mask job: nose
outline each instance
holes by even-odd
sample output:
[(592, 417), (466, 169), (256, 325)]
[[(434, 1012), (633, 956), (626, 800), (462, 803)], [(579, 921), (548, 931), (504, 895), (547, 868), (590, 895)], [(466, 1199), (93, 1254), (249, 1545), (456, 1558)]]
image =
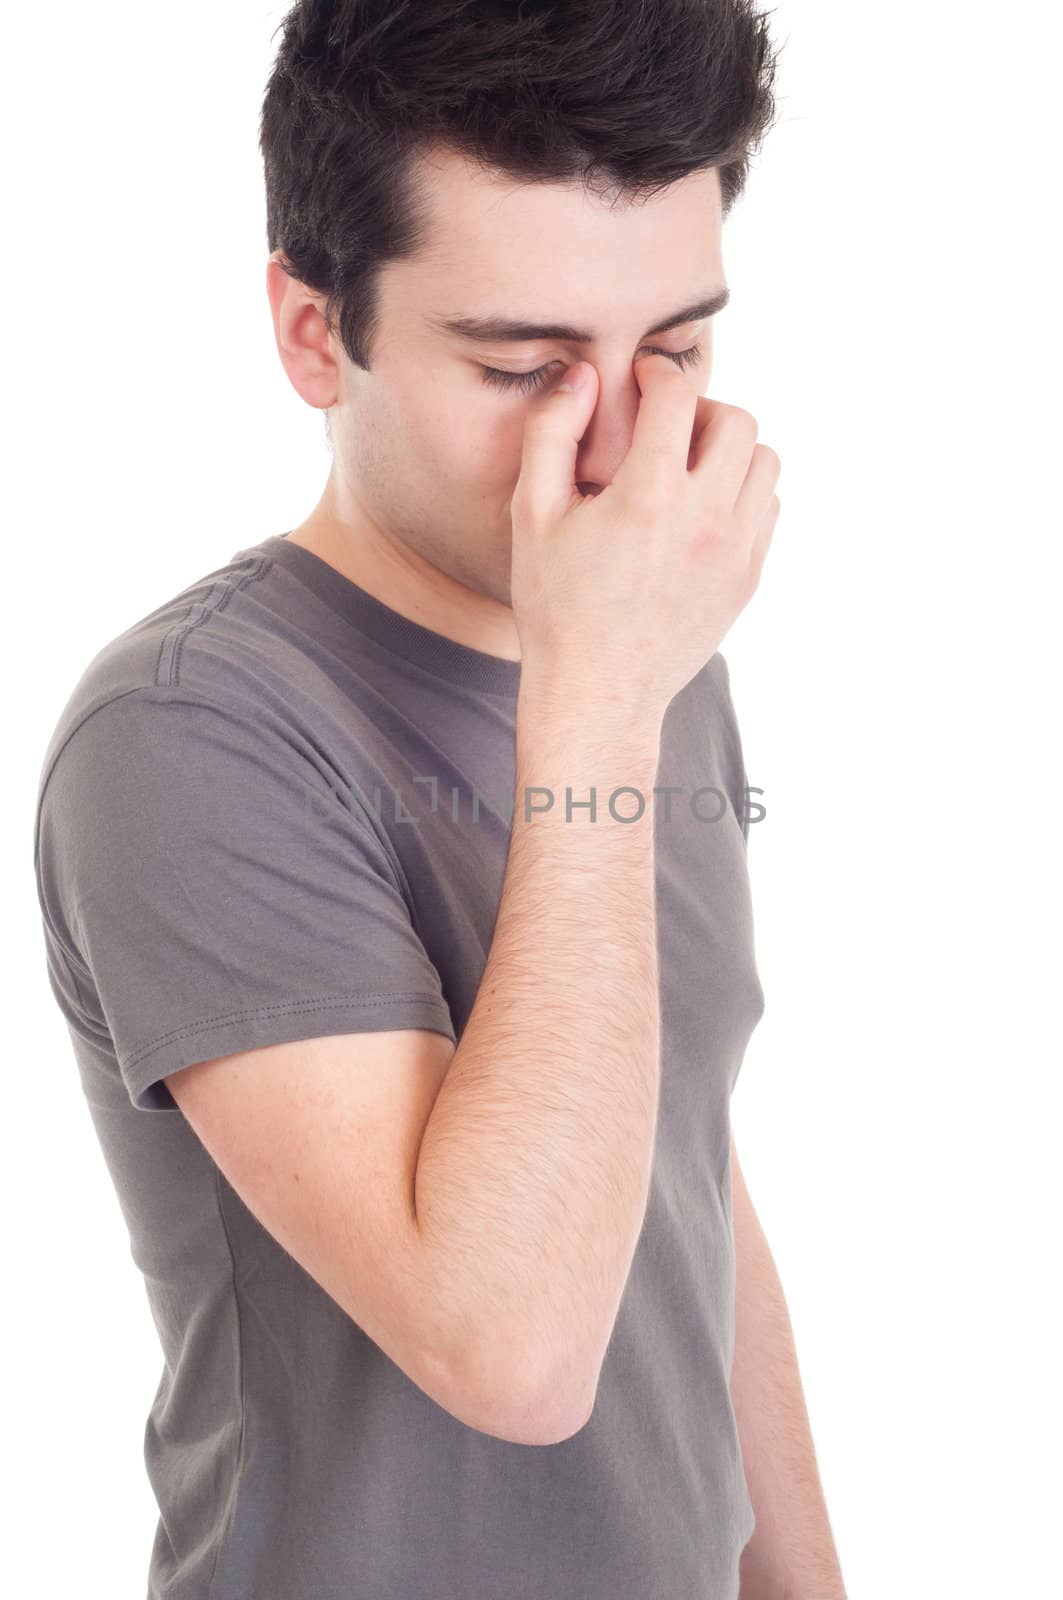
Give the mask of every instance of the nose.
[(578, 490), (581, 494), (590, 496), (599, 494), (603, 486), (601, 484), (584, 481), (577, 481), (576, 486)]

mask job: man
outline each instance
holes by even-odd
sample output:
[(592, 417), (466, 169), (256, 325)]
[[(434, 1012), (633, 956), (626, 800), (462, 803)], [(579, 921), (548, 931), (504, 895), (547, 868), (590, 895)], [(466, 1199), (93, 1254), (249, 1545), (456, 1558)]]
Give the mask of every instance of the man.
[(111, 641), (86, 668), (53, 733), (41, 778), (36, 860), (49, 967), (166, 1356), (144, 1443), (160, 1511), (149, 1595), (218, 1600), (730, 1600), (841, 1595), (781, 1291), (730, 1140), (729, 1097), (764, 1000), (753, 957), (743, 759), (720, 641), (755, 590), (778, 510), (778, 462), (747, 411), (707, 400), (713, 314), (726, 300), (720, 230), (772, 108), (764, 22), (741, 3), (419, 4), (298, 4), (289, 15), (263, 110), (273, 328), (288, 380), (329, 422), (334, 464), (320, 501), (300, 527), (250, 545)]

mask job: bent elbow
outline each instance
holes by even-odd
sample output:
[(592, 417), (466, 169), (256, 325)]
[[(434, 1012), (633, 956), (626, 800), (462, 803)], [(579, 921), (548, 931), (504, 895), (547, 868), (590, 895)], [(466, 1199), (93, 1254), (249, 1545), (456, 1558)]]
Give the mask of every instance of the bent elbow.
[(574, 1383), (569, 1372), (562, 1381), (554, 1371), (545, 1377), (529, 1377), (527, 1371), (511, 1370), (486, 1381), (482, 1367), (477, 1373), (466, 1370), (464, 1382), (454, 1383), (445, 1408), (465, 1424), (502, 1441), (535, 1446), (559, 1444), (577, 1434), (591, 1418), (596, 1397), (598, 1373), (581, 1383)]

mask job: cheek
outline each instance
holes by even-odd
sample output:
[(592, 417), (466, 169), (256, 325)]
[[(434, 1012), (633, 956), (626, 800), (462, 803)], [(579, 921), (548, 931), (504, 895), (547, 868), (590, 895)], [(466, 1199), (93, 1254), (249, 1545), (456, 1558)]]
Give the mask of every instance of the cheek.
[[(527, 404), (518, 400), (493, 399), (489, 393), (477, 395), (465, 403), (463, 413), (453, 412), (447, 422), (448, 446), (454, 459), (461, 462), (463, 473), (476, 480), (487, 492), (496, 487), (510, 492), (521, 470)], [(461, 414), (461, 427), (456, 426), (455, 417)]]
[(454, 382), (441, 375), (406, 386), (395, 397), (390, 420), (393, 441), (402, 441), (399, 453), (408, 457), (410, 450), (418, 452), (418, 473), (437, 485), (448, 484), (489, 497), (496, 493), (504, 499), (510, 495), (521, 469), (525, 420), (529, 402), (526, 398), (497, 395), (475, 377)]

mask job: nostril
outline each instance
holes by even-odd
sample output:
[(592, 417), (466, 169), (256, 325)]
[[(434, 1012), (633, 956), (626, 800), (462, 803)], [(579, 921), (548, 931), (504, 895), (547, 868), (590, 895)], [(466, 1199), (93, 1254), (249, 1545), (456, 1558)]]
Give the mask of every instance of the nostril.
[(579, 492), (584, 495), (597, 495), (601, 490), (602, 486), (595, 483), (577, 481), (576, 486)]

